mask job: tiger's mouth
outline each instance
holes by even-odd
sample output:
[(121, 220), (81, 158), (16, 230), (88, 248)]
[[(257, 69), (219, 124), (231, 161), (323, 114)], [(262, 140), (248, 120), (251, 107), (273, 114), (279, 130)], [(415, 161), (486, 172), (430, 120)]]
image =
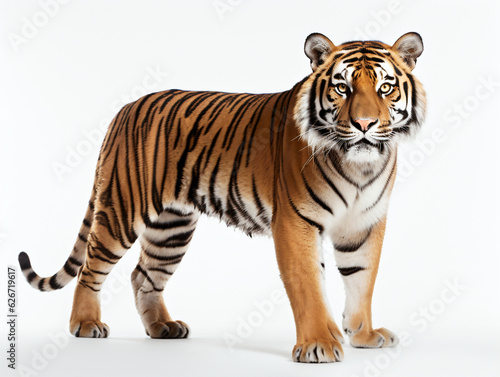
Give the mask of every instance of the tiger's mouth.
[(353, 144), (353, 146), (358, 145), (360, 145), (365, 144), (371, 146), (375, 146), (376, 144), (371, 142), (371, 141), (364, 137), (362, 139), (357, 142)]
[(359, 151), (376, 149), (380, 151), (380, 152), (384, 152), (387, 142), (381, 141), (372, 141), (365, 137), (364, 135), (364, 137), (357, 141), (351, 144), (347, 144), (347, 149), (355, 149)]

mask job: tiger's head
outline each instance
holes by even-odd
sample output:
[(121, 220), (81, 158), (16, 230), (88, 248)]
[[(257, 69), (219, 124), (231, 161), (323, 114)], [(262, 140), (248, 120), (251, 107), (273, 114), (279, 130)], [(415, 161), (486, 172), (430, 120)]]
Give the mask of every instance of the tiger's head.
[(355, 41), (336, 46), (323, 34), (315, 33), (306, 38), (305, 53), (310, 59), (313, 72), (301, 86), (295, 110), (295, 119), (299, 127), (300, 134), (314, 151), (320, 150), (327, 151), (335, 150), (344, 154), (347, 161), (359, 164), (376, 162), (402, 139), (412, 135), (419, 129), (424, 119), (426, 104), (425, 93), (421, 84), (411, 73), (423, 49), (422, 39), (418, 33), (407, 33), (397, 40), (393, 46), (374, 41)]

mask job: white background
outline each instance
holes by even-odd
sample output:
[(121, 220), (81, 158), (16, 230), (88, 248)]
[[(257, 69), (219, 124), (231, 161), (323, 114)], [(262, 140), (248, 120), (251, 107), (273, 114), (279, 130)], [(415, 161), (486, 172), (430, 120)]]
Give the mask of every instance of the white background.
[[(56, 293), (41, 293), (28, 286), (18, 268), (18, 322), (17, 367), (25, 366), (25, 375), (56, 376), (110, 376), (237, 376), (499, 376), (500, 254), (498, 239), (500, 220), (500, 163), (498, 106), (500, 97), (499, 3), (495, 1), (215, 1), (72, 1), (47, 11), (37, 1), (1, 2), (0, 75), (0, 200), (1, 312), (6, 314), (6, 266), (17, 265), (17, 254), (23, 249), (30, 254), (34, 268), (40, 275), (51, 275), (62, 266), (73, 245), (87, 205), (99, 148), (89, 144), (84, 132), (97, 134), (101, 122), (107, 123), (119, 107), (147, 92), (171, 88), (255, 92), (286, 91), (311, 71), (303, 50), (303, 43), (309, 32), (323, 32), (336, 44), (355, 39), (377, 39), (391, 44), (402, 34), (415, 30), (423, 36), (425, 49), (414, 71), (428, 92), (428, 118), (418, 139), (400, 148), (399, 178), (392, 195), (382, 260), (373, 305), (374, 324), (406, 335), (406, 342), (391, 353), (386, 350), (356, 350), (345, 344), (345, 361), (328, 365), (298, 365), (290, 360), (296, 334), (288, 301), (273, 304), (263, 316), (255, 305), (283, 292), (271, 239), (247, 237), (213, 220), (201, 219), (188, 254), (164, 293), (171, 314), (191, 325), (192, 337), (188, 340), (148, 340), (134, 306), (129, 276), (138, 258), (137, 245), (120, 261), (106, 285), (103, 319), (112, 329), (108, 340), (75, 339), (67, 332), (74, 282)], [(327, 244), (328, 293), (336, 321), (340, 322), (345, 294), (330, 249)], [(69, 153), (79, 148), (86, 153), (61, 177), (54, 172), (54, 165), (65, 164)], [(240, 330), (239, 343), (230, 348), (223, 337)], [(2, 325), (0, 333), (2, 356), (7, 346), (7, 327)], [(0, 375), (8, 374), (5, 357), (1, 356)], [(228, 9), (216, 12), (216, 4), (228, 4)], [(461, 286), (453, 292), (445, 290), (451, 283)], [(24, 25), (28, 22), (38, 24), (35, 31)], [(243, 321), (251, 327), (241, 336)], [(155, 79), (149, 71), (161, 71)], [(429, 311), (426, 320), (420, 310)]]

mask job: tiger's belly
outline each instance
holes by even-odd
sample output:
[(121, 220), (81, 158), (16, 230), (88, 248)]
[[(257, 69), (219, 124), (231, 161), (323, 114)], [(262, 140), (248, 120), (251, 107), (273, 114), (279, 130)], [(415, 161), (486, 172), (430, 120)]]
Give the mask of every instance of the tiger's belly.
[(182, 199), (177, 204), (184, 207), (194, 209), (209, 216), (218, 218), (229, 226), (237, 227), (248, 235), (271, 235), (272, 202), (266, 190), (257, 185), (255, 177), (251, 174), (238, 175), (219, 168), (220, 163), (214, 167), (198, 177), (192, 178), (184, 183)]
[(229, 193), (223, 192), (227, 190), (207, 187), (209, 188), (199, 190), (200, 198), (200, 203), (195, 207), (203, 213), (211, 217), (216, 217), (230, 226), (236, 227), (250, 236), (260, 234), (270, 236), (271, 232), (272, 206), (260, 199), (257, 201), (254, 195), (243, 195), (236, 189), (229, 189)]

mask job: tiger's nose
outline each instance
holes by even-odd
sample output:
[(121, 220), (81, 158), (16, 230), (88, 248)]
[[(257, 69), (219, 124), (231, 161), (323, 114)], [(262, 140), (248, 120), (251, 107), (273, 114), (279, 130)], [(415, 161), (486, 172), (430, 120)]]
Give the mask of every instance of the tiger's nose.
[(356, 118), (356, 119), (352, 121), (353, 125), (359, 130), (363, 132), (367, 132), (371, 127), (377, 123), (378, 119), (372, 118)]

